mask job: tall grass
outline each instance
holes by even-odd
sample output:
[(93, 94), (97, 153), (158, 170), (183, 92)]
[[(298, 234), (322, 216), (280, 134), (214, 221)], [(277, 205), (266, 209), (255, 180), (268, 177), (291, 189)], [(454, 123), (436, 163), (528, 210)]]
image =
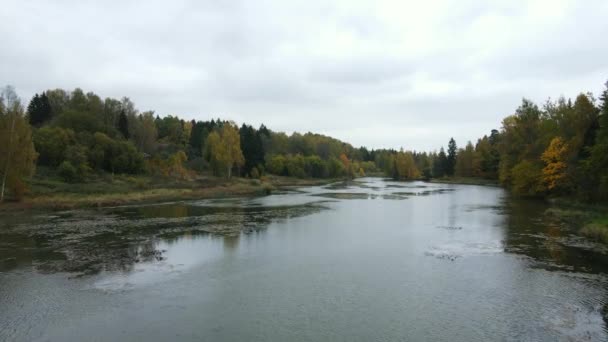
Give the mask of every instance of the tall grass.
[(580, 233), (594, 240), (605, 243), (608, 243), (608, 218), (596, 220), (586, 225), (582, 229)]

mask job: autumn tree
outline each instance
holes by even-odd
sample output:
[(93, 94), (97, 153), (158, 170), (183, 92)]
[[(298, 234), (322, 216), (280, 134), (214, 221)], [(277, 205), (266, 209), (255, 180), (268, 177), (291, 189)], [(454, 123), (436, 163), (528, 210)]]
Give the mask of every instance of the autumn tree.
[(394, 169), (393, 178), (398, 179), (406, 179), (410, 180), (420, 178), (420, 172), (417, 167), (413, 156), (412, 152), (404, 152), (403, 149), (394, 156)]
[(425, 180), (429, 180), (432, 176), (432, 165), (431, 154), (427, 154), (426, 152), (421, 152), (423, 153), (414, 153), (414, 158), (416, 165), (417, 169), (420, 171), (421, 175)]
[(346, 156), (347, 155), (343, 153), (341, 154), (340, 154), (339, 158), (344, 167), (344, 169), (346, 172), (347, 177), (351, 179), (355, 177), (355, 174), (351, 160)]
[(541, 156), (541, 160), (545, 163), (545, 165), (542, 171), (542, 181), (548, 190), (556, 192), (565, 190), (569, 188), (569, 183), (567, 170), (568, 146), (560, 136), (553, 139), (548, 147)]
[(476, 142), (473, 163), (473, 176), (491, 179), (498, 179), (498, 171), (500, 159), (500, 155), (498, 149), (499, 132), (495, 129), (491, 131), (490, 136), (485, 135)]
[(244, 159), (240, 145), (240, 138), (238, 130), (234, 124), (229, 122), (225, 122), (219, 131), (210, 133), (205, 144), (206, 148), (206, 154), (210, 162), (214, 167), (215, 172), (219, 173), (221, 169), (226, 170), (227, 177), (231, 178), (233, 168), (242, 166), (244, 163)]
[(183, 164), (188, 160), (186, 155), (184, 151), (179, 151), (169, 157), (167, 161), (168, 171), (167, 173), (174, 176), (178, 176), (180, 178), (185, 179), (188, 173)]
[(0, 168), (1, 175), (0, 202), (4, 200), (6, 187), (12, 190), (13, 195), (17, 198), (21, 197), (25, 188), (24, 182), (24, 178), (33, 175), (35, 168), (35, 162), (37, 155), (35, 151), (31, 133), (31, 128), (25, 117), (23, 108), (14, 90), (11, 86), (6, 86), (2, 91), (0, 95)]
[(244, 163), (244, 158), (240, 146), (240, 138), (237, 127), (232, 123), (225, 123), (220, 131), (221, 139), (224, 146), (224, 154), (222, 158), (224, 161), (228, 174), (228, 178), (231, 178), (232, 172), (232, 167), (241, 167)]
[(455, 171), (455, 175), (461, 177), (470, 177), (474, 176), (475, 162), (475, 150), (471, 142), (469, 141), (464, 149), (461, 149), (458, 153), (456, 158)]
[(158, 133), (154, 120), (154, 112), (148, 111), (138, 115), (134, 121), (135, 123), (133, 130), (132, 138), (136, 146), (139, 150), (148, 154), (151, 154), (155, 151)]
[(540, 163), (539, 158), (549, 142), (543, 135), (541, 129), (542, 120), (541, 122), (542, 113), (536, 104), (526, 99), (524, 99), (514, 115), (509, 116), (503, 120), (503, 125), (500, 137), (500, 142), (498, 147), (500, 155), (499, 172), (499, 178), (502, 184), (509, 188), (511, 188), (515, 182), (513, 168), (522, 161), (528, 161), (533, 164)]

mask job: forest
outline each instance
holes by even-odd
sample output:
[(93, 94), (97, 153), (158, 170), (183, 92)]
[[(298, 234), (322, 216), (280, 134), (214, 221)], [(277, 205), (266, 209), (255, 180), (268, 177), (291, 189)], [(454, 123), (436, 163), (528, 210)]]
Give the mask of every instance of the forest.
[(188, 180), (204, 174), (227, 178), (236, 177), (259, 179), (268, 174), (300, 178), (323, 178), (340, 179), (382, 174), (398, 180), (474, 178), (496, 181), (516, 195), (528, 197), (571, 197), (581, 201), (604, 201), (608, 199), (608, 82), (598, 101), (591, 93), (581, 93), (573, 100), (562, 97), (538, 105), (524, 98), (519, 107), (502, 121), (502, 127), (490, 131), (474, 143), (468, 142), (459, 148), (454, 138), (448, 140), (447, 149), (429, 152), (358, 147), (331, 137), (312, 133), (294, 133), (290, 135), (272, 130), (264, 125), (259, 127), (218, 119), (188, 121), (174, 115), (161, 116), (152, 111), (140, 112), (128, 97), (103, 99), (97, 94), (76, 88), (72, 91), (53, 89), (36, 94), (27, 104), (23, 103), (10, 85), (2, 89), (0, 100), (0, 167), (1, 185), (0, 202), (6, 199), (19, 200), (28, 194), (28, 183), (33, 175), (57, 178), (76, 187), (99, 174), (147, 175)]

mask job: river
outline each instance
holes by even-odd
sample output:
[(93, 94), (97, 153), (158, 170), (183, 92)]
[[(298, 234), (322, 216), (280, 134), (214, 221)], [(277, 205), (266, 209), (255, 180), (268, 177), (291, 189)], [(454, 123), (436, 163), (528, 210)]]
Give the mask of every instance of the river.
[(62, 212), (33, 212), (0, 217), (0, 340), (81, 341), (145, 340), (150, 341), (517, 341), (608, 341), (608, 249), (576, 235), (577, 227), (568, 226), (545, 214), (546, 203), (511, 199), (503, 189), (493, 187), (390, 181), (377, 178), (362, 178), (352, 182), (289, 190), (262, 197), (193, 201)]

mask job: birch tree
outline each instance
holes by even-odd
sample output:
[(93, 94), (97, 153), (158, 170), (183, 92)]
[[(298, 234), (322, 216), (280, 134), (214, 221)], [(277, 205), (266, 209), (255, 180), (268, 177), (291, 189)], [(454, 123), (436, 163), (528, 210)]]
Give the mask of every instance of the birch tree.
[(213, 168), (216, 173), (223, 168), (226, 170), (227, 177), (231, 179), (232, 168), (236, 166), (239, 167), (243, 165), (245, 161), (240, 146), (240, 137), (238, 129), (234, 124), (228, 122), (223, 125), (218, 134), (216, 131), (209, 134), (204, 145), (206, 150), (206, 154)]
[(32, 175), (35, 169), (35, 160), (37, 155), (34, 148), (32, 137), (31, 128), (25, 117), (23, 108), (14, 90), (11, 86), (6, 86), (0, 93), (0, 168), (1, 175), (0, 196), (0, 202), (4, 201), (6, 190), (8, 188), (12, 190), (15, 195), (22, 192), (23, 186), (23, 178)]

